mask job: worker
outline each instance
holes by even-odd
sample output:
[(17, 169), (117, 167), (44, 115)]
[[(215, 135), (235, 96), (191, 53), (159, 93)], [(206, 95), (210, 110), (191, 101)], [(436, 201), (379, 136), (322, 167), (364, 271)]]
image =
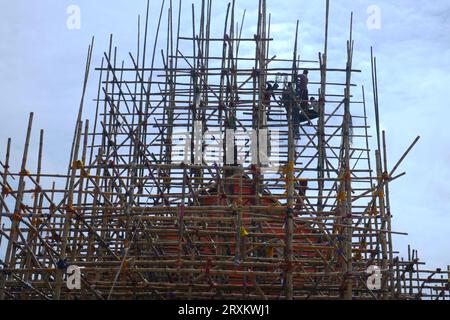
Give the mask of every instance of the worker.
[(201, 90), (200, 85), (196, 84), (194, 88), (194, 107), (197, 111), (201, 106), (202, 102)]
[(292, 109), (292, 118), (294, 135), (295, 139), (300, 139), (300, 133), (299, 129), (300, 123), (300, 109), (297, 101), (296, 100), (296, 95), (294, 91), (293, 86), (291, 82), (289, 82), (283, 92), (282, 97), (282, 102), (286, 110), (289, 120), (289, 111), (291, 107)]
[(271, 81), (270, 81), (266, 83), (266, 87), (264, 95), (264, 101), (263, 103), (267, 111), (267, 114), (268, 120), (272, 120), (270, 119), (271, 105), (271, 101), (272, 97), (275, 101), (276, 100), (275, 93), (276, 89), (277, 91), (279, 87), (278, 83)]
[(309, 102), (308, 103), (309, 98), (308, 87), (309, 81), (308, 77), (309, 71), (304, 69), (303, 74), (302, 74), (298, 77), (296, 85), (297, 86), (296, 90), (297, 96), (300, 101), (301, 106), (304, 110), (308, 108)]
[(317, 113), (319, 113), (319, 102), (313, 97), (311, 97), (310, 100), (310, 109)]

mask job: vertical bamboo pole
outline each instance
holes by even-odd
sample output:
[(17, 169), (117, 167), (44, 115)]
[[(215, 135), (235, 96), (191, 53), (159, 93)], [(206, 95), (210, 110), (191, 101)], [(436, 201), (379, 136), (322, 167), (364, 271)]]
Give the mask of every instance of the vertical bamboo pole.
[[(100, 192), (101, 192), (100, 188), (95, 187), (92, 196), (93, 200), (92, 205), (92, 222), (94, 222), (99, 214), (101, 209), (99, 204), (100, 200)], [(93, 257), (96, 249), (95, 246), (95, 235), (89, 232), (88, 239), (88, 247), (86, 257), (87, 261), (93, 261), (94, 257)], [(97, 164), (96, 168), (94, 182), (96, 186), (100, 186), (100, 180), (101, 166)], [(100, 149), (96, 157), (95, 162), (100, 163), (104, 150)]]
[[(36, 189), (34, 195), (33, 209), (32, 216), (32, 222), (37, 224), (34, 226), (38, 227), (37, 221), (39, 214), (39, 210), (38, 206), (39, 204), (41, 191), (38, 189), (40, 185), (41, 179), (42, 160), (43, 150), (44, 131), (42, 129), (40, 132), (39, 146), (38, 155), (38, 161), (36, 175), (36, 185), (37, 183)], [(30, 246), (33, 254), (35, 250), (36, 239), (37, 235), (29, 231), (27, 238), (27, 242), (32, 244)], [(32, 267), (32, 257), (31, 252), (27, 252), (27, 256), (25, 261), (25, 265), (28, 270)], [(25, 276), (25, 281), (28, 281), (30, 278), (32, 272), (28, 271)]]
[[(293, 300), (294, 291), (293, 284), (293, 280), (292, 267), (294, 255), (293, 254), (293, 241), (294, 221), (293, 223), (295, 202), (294, 193), (294, 186), (295, 154), (295, 145), (293, 127), (293, 117), (292, 117), (294, 105), (291, 98), (289, 109), (288, 149), (288, 159), (287, 182), (287, 207), (285, 227), (286, 231), (285, 240), (285, 261), (286, 265), (285, 270), (285, 280), (286, 300)], [(294, 49), (293, 62), (293, 67), (292, 81), (296, 75), (297, 63), (298, 41), (299, 21), (297, 21)]]
[[(2, 176), (2, 182), (6, 189), (7, 185), (9, 168), (10, 155), (11, 143), (11, 138), (8, 138), (7, 143), (5, 159), (3, 175)], [(3, 228), (2, 221), (2, 214), (4, 209), (3, 204), (3, 202), (0, 202), (0, 228)], [(1, 248), (2, 239), (3, 235), (0, 235), (0, 246)]]
[[(63, 283), (63, 278), (65, 270), (64, 266), (63, 266), (66, 262), (68, 244), (74, 211), (73, 207), (74, 199), (74, 191), (76, 175), (77, 171), (76, 167), (73, 163), (71, 166), (71, 174), (69, 182), (69, 187), (67, 191), (67, 203), (66, 214), (64, 218), (64, 222), (60, 255), (59, 260), (59, 264), (58, 268), (56, 272), (56, 282), (54, 298), (56, 300), (60, 300)], [(79, 151), (81, 136), (82, 128), (82, 122), (80, 121), (77, 126), (78, 130), (77, 131), (73, 153), (73, 159), (77, 159)]]
[(447, 294), (446, 298), (443, 299), (445, 299), (450, 298), (450, 265), (448, 265), (447, 268), (447, 282), (446, 286)]
[[(412, 268), (409, 268), (409, 272), (408, 270), (409, 276), (409, 295), (412, 296), (413, 294), (413, 275)], [(411, 247), (412, 246), (408, 245), (408, 263), (413, 263), (413, 258), (411, 254)], [(398, 281), (400, 281), (399, 279)]]
[[(89, 78), (93, 52), (94, 46), (94, 37), (92, 37), (91, 43), (88, 48), (86, 60), (84, 78), (83, 82), (82, 93), (79, 108), (76, 123), (74, 130), (74, 135), (72, 143), (70, 156), (69, 161), (69, 168), (73, 161), (73, 152), (75, 141), (75, 135), (78, 130), (77, 126), (81, 120), (84, 108), (84, 104)], [(67, 176), (69, 176), (70, 169), (67, 170)], [(66, 189), (68, 186), (68, 180), (66, 183)], [(105, 109), (107, 103), (105, 98)], [(105, 110), (105, 119), (106, 117), (106, 108)]]
[(387, 228), (388, 235), (387, 233), (389, 267), (389, 278), (391, 295), (394, 295), (395, 291), (393, 273), (394, 275), (393, 264), (393, 255), (392, 230), (392, 223), (390, 207), (390, 201), (388, 173), (387, 153), (386, 136), (385, 131), (382, 132), (383, 150), (383, 168), (384, 166), (383, 174), (383, 178), (385, 187), (386, 207), (386, 218)]
[[(25, 186), (25, 178), (28, 174), (26, 170), (31, 133), (33, 121), (34, 113), (30, 113), (26, 136), (24, 151), (23, 153), (21, 169), (14, 211), (14, 215), (12, 219), (11, 229), (11, 233), (9, 241), (7, 246), (5, 258), (5, 265), (12, 269), (16, 268), (15, 267), (16, 261), (16, 249), (17, 251), (16, 243), (20, 230), (19, 228), (21, 216), (21, 208), (24, 194)], [(0, 297), (0, 301), (1, 299), (4, 297)]]
[[(7, 188), (7, 184), (9, 168), (10, 153), (11, 145), (11, 138), (8, 138), (5, 159), (4, 170), (2, 178), (3, 185)], [(4, 272), (0, 272), (0, 300), (4, 300), (5, 296), (5, 292), (6, 288), (5, 289), (6, 281), (6, 273)], [(4, 209), (3, 202), (4, 201), (0, 201), (0, 228), (3, 229), (2, 218), (2, 213)], [(0, 238), (0, 249), (3, 236), (1, 233)]]
[[(387, 234), (387, 221), (386, 217), (385, 196), (385, 191), (384, 186), (377, 195), (379, 203), (380, 209), (380, 220), (379, 240), (377, 240), (381, 242), (381, 252), (382, 256), (381, 261), (381, 268), (383, 272), (382, 279), (382, 287), (381, 291), (383, 299), (387, 299), (386, 288), (388, 278), (386, 275), (386, 271), (388, 267), (388, 257)], [(382, 176), (382, 164), (381, 155), (379, 149), (376, 152), (376, 160), (378, 181), (379, 185), (383, 185)]]
[[(407, 281), (406, 277), (402, 277), (404, 278), (399, 278), (398, 283), (399, 283), (398, 286), (400, 290), (400, 293), (402, 289), (403, 291), (403, 292), (407, 293)], [(401, 258), (402, 265), (404, 262), (404, 258)]]
[(400, 298), (402, 289), (401, 284), (400, 267), (398, 258), (397, 257), (395, 261), (396, 271), (396, 293), (393, 297), (392, 295), (392, 299), (398, 299)]
[(319, 116), (317, 132), (318, 145), (317, 143), (318, 151), (317, 176), (318, 180), (318, 188), (317, 211), (322, 212), (324, 208), (323, 205), (323, 194), (325, 185), (324, 183), (325, 171), (324, 173), (325, 166), (326, 150), (325, 121), (325, 116), (327, 80), (327, 71), (328, 49), (329, 18), (330, 12), (330, 1), (326, 0), (325, 29), (324, 50), (323, 55), (320, 55), (320, 69), (321, 77), (320, 84), (319, 109)]
[[(373, 176), (371, 158), (370, 146), (369, 141), (369, 137), (367, 116), (366, 97), (365, 92), (365, 88), (363, 85), (362, 87), (363, 104), (364, 110), (364, 123), (365, 129), (366, 151), (368, 167), (370, 182), (370, 187), (372, 188), (374, 184), (373, 183)], [(367, 229), (366, 232), (370, 233), (369, 241), (370, 245), (370, 250), (373, 250), (373, 232), (371, 232), (373, 223), (372, 220), (372, 216), (370, 213), (368, 217), (364, 219), (365, 224)], [(367, 259), (367, 252), (365, 255)]]
[[(80, 171), (80, 175), (79, 180), (77, 205), (79, 208), (83, 208), (83, 193), (85, 189), (86, 172), (84, 168), (85, 163), (87, 158), (87, 151), (89, 132), (89, 120), (86, 120), (84, 129), (82, 149), (81, 164), (80, 168), (78, 168)], [(72, 246), (71, 251), (71, 261), (74, 263), (79, 256), (79, 250), (82, 249), (78, 247), (81, 241), (80, 237), (84, 236), (81, 231), (80, 221), (81, 220), (77, 219), (75, 227)], [(84, 215), (84, 212), (78, 212), (83, 215)]]
[(377, 142), (378, 150), (380, 150), (381, 151), (380, 124), (379, 106), (378, 93), (377, 73), (376, 58), (377, 57), (374, 57), (373, 49), (371, 46), (371, 59), (372, 81), (374, 102), (374, 103), (376, 122)]
[(351, 168), (351, 152), (350, 148), (351, 142), (350, 133), (351, 111), (351, 92), (352, 61), (353, 55), (353, 40), (352, 36), (353, 26), (353, 13), (351, 14), (350, 29), (350, 37), (347, 43), (347, 55), (346, 78), (345, 100), (344, 107), (343, 139), (344, 155), (344, 162), (343, 167), (344, 177), (344, 190), (346, 198), (344, 208), (344, 217), (343, 222), (345, 226), (345, 245), (344, 250), (347, 261), (344, 268), (346, 280), (346, 286), (344, 295), (344, 299), (349, 300), (353, 300), (353, 255), (352, 251), (353, 229), (352, 191)]

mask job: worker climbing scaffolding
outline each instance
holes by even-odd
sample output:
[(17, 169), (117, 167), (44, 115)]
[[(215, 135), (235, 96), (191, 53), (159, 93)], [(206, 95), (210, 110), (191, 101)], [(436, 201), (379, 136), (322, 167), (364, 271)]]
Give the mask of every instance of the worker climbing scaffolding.
[(296, 78), (295, 89), (293, 82), (285, 82), (285, 84), (280, 101), (280, 105), (284, 106), (287, 115), (289, 115), (290, 108), (292, 108), (292, 120), (294, 136), (295, 139), (300, 139), (300, 123), (309, 122), (319, 117), (319, 102), (313, 97), (309, 98), (309, 92), (308, 88), (309, 80), (308, 75), (310, 71), (306, 70)]
[(300, 113), (299, 122), (301, 123), (305, 122), (309, 122), (319, 117), (319, 104), (317, 100), (313, 97), (310, 98), (309, 93), (308, 84), (309, 86), (309, 77), (308, 79), (309, 71), (305, 69), (302, 75), (298, 76), (296, 84), (296, 95), (297, 101), (300, 105)]
[(283, 92), (282, 97), (282, 103), (286, 110), (287, 115), (289, 116), (289, 111), (291, 108), (292, 115), (292, 119), (294, 135), (296, 139), (300, 139), (300, 132), (299, 128), (300, 124), (300, 110), (297, 98), (296, 97), (296, 93), (293, 86), (292, 82), (288, 82)]

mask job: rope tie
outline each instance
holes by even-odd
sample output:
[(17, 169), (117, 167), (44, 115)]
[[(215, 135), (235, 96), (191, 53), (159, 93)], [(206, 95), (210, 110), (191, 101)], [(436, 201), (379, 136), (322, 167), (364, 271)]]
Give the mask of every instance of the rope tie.
[(33, 223), (31, 224), (37, 228), (39, 228), (41, 224), (42, 226), (43, 222), (41, 219), (37, 218), (33, 218), (31, 223)]
[(240, 234), (241, 238), (245, 238), (245, 237), (249, 236), (249, 233), (243, 225), (240, 229)]
[(292, 161), (290, 162), (289, 163), (288, 168), (288, 172), (290, 173), (294, 172), (295, 168), (295, 163), (296, 162)]
[(67, 213), (76, 214), (77, 214), (77, 212), (73, 206), (72, 205), (68, 205), (70, 206), (67, 206), (66, 211)]
[(12, 217), (12, 221), (17, 222), (22, 221), (22, 217), (20, 213), (21, 212), (16, 211), (13, 215)]
[(11, 195), (13, 191), (10, 187), (6, 186), (3, 186), (2, 189), (1, 194), (2, 192), (2, 197), (3, 195), (6, 199), (9, 195)]
[(73, 163), (73, 168), (76, 170), (80, 170), (84, 169), (84, 163), (80, 160), (75, 160)]
[(347, 193), (344, 191), (343, 191), (339, 193), (337, 197), (337, 200), (341, 202), (342, 202), (346, 201), (347, 197)]
[(375, 206), (372, 206), (371, 213), (372, 216), (378, 216), (379, 213), (378, 210), (377, 206), (373, 205)]
[(351, 173), (350, 171), (345, 171), (341, 178), (342, 183), (343, 182), (350, 181), (352, 180)]
[(86, 170), (82, 169), (81, 172), (80, 177), (83, 178), (91, 178), (91, 176)]
[(22, 170), (19, 174), (19, 176), (23, 177), (24, 176), (30, 176), (30, 172), (27, 170), (26, 169)]

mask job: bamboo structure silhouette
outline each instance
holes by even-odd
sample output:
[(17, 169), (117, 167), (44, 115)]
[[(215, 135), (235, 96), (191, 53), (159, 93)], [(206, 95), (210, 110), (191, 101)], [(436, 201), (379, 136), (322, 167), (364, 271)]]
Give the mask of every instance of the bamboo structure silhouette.
[[(99, 76), (94, 119), (84, 119), (86, 96), (93, 54), (94, 40), (88, 48), (83, 91), (67, 171), (63, 174), (42, 173), (44, 132), (40, 132), (37, 170), (30, 171), (29, 151), (34, 115), (30, 114), (20, 172), (11, 170), (11, 138), (0, 168), (0, 226), (0, 248), (5, 248), (1, 255), (0, 299), (348, 299), (450, 299), (450, 269), (426, 270), (416, 251), (409, 248), (407, 259), (396, 258), (393, 237), (392, 220), (389, 189), (392, 183), (403, 175), (398, 169), (419, 139), (415, 140), (394, 167), (388, 168), (385, 132), (380, 129), (376, 57), (372, 54), (372, 73), (376, 126), (376, 151), (372, 153), (369, 121), (364, 88), (354, 84), (352, 76), (360, 71), (353, 68), (353, 14), (350, 20), (347, 60), (343, 68), (330, 68), (327, 63), (330, 5), (326, 0), (324, 47), (317, 60), (299, 59), (299, 22), (293, 37), (292, 60), (270, 55), (272, 42), (271, 17), (267, 12), (266, 0), (259, 0), (258, 19), (255, 36), (245, 37), (243, 27), (246, 14), (237, 19), (235, 0), (227, 5), (224, 32), (218, 37), (212, 36), (212, 0), (200, 0), (200, 10), (193, 5), (190, 13), (183, 12), (181, 0), (175, 4), (170, 0), (162, 2), (150, 62), (148, 40), (150, 12), (148, 2), (143, 31), (139, 20), (137, 53), (129, 55), (128, 65), (118, 60), (112, 37), (97, 72)], [(320, 81), (310, 83), (312, 97), (316, 98), (316, 110), (309, 109), (309, 103), (295, 97), (288, 102), (283, 97), (304, 69)], [(69, 266), (81, 267), (81, 289), (71, 291), (66, 284)], [(372, 288), (370, 269), (377, 265), (380, 277), (379, 287)], [(165, 48), (160, 51), (162, 65), (158, 66), (158, 44), (164, 27), (166, 31)], [(192, 15), (192, 30), (181, 30), (182, 18)], [(301, 111), (300, 138), (294, 134), (297, 125), (294, 115), (296, 109)], [(241, 46), (254, 47), (253, 56), (243, 55)], [(210, 157), (218, 154), (220, 161), (209, 161)], [(362, 102), (354, 98), (355, 92), (363, 96)], [(209, 146), (202, 138), (208, 135)], [(337, 83), (326, 79), (341, 79)]]

